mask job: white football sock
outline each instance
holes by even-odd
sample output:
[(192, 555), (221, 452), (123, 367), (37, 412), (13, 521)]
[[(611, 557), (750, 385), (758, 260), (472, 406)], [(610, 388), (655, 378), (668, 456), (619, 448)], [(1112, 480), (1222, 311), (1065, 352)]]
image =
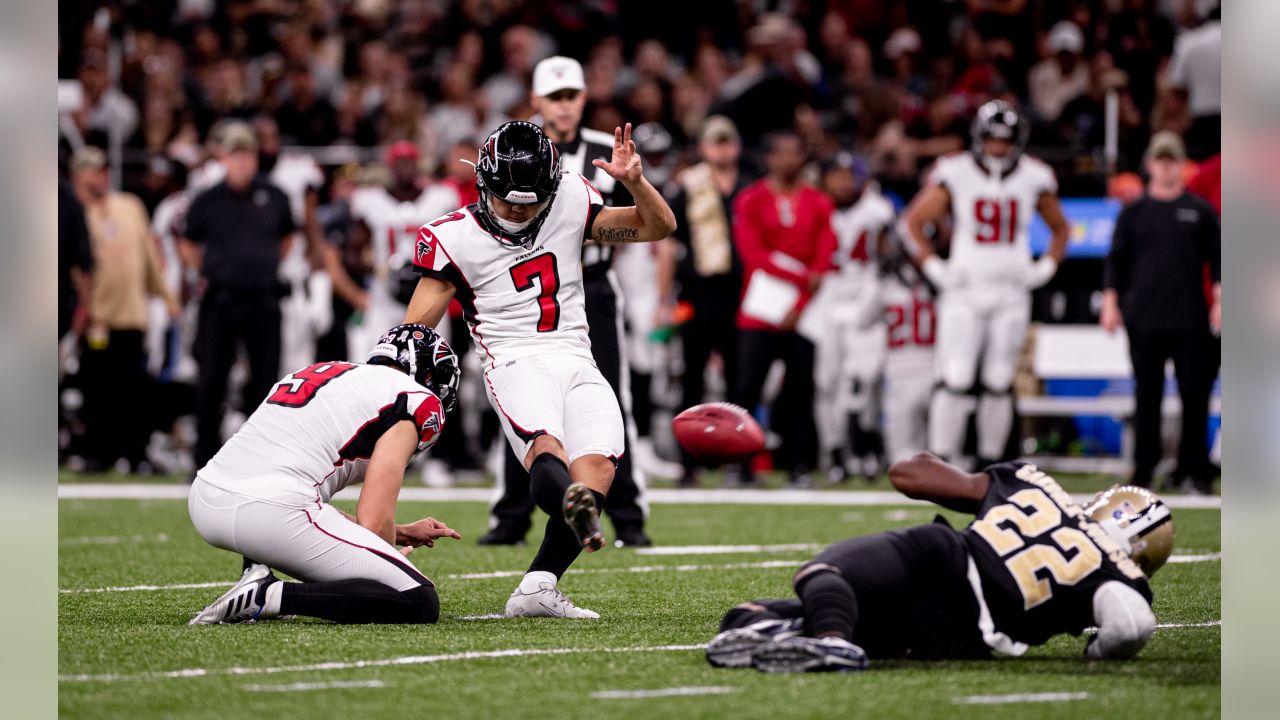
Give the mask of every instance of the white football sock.
[(557, 585), (557, 579), (554, 573), (546, 571), (533, 571), (527, 573), (522, 580), (518, 589), (524, 593), (532, 593), (539, 591), (541, 583), (550, 583), (553, 587)]
[(281, 600), (284, 582), (277, 580), (267, 587), (265, 593), (263, 610), (260, 616), (264, 618), (275, 617), (280, 614)]

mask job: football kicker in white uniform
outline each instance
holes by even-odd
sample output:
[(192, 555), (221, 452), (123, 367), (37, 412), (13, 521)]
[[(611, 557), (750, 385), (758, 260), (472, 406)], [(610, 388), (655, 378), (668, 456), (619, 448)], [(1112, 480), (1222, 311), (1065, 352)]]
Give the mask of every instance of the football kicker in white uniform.
[[(972, 125), (973, 151), (942, 157), (932, 168), (921, 191), (904, 215), (905, 230), (924, 273), (938, 290), (937, 389), (930, 412), (929, 450), (951, 460), (961, 455), (968, 405), (967, 394), (978, 380), (982, 389), (977, 406), (978, 456), (982, 465), (1001, 458), (1011, 435), (1013, 418), (1012, 383), (1030, 320), (1030, 291), (1050, 282), (1064, 256), (1069, 229), (1058, 201), (1056, 180), (1051, 169), (1039, 160), (1021, 153), (1027, 135), (1027, 124), (1010, 104), (996, 100), (980, 106)], [(925, 227), (939, 219), (949, 206), (954, 223), (949, 261), (942, 261), (924, 235)], [(1039, 213), (1053, 234), (1047, 253), (1033, 261), (1029, 247), (1028, 230), (1033, 212)]]
[(419, 152), (415, 144), (402, 140), (388, 147), (386, 160), (392, 174), (390, 187), (375, 185), (358, 188), (351, 198), (352, 217), (364, 223), (370, 231), (371, 264), (373, 271), (368, 292), (368, 304), (359, 323), (351, 326), (348, 332), (349, 347), (368, 348), (386, 328), (401, 321), (404, 316), (407, 298), (416, 282), (416, 275), (411, 269), (415, 243), (421, 225), (458, 207), (458, 193), (446, 184), (433, 184), (422, 190), (418, 185)]
[(576, 606), (556, 587), (559, 579), (584, 548), (591, 552), (603, 546), (598, 511), (612, 482), (617, 459), (623, 450), (623, 421), (616, 397), (592, 360), (585, 309), (582, 273), (582, 245), (588, 238), (597, 242), (643, 242), (664, 239), (674, 228), (674, 216), (657, 191), (644, 178), (629, 126), (615, 130), (612, 161), (595, 160), (594, 165), (625, 185), (635, 198), (635, 207), (604, 208), (600, 194), (581, 174), (561, 171), (559, 153), (538, 125), (514, 120), (493, 131), (479, 151), (475, 170), (480, 201), (424, 225), (418, 235), (413, 262), (422, 275), (405, 319), (432, 326), (440, 320), (452, 298), (459, 300), (484, 364), (486, 390), (515, 456), (529, 469), (531, 497), (549, 516), (543, 542), (527, 573), (506, 604), (506, 615), (597, 618), (597, 613)]
[[(287, 615), (300, 615), (353, 623), (433, 623), (439, 617), (439, 601), (433, 583), (406, 558), (413, 548), (459, 534), (432, 517), (401, 526), (394, 523), (396, 501), (409, 459), (434, 444), (443, 429), (447, 413), (457, 404), (458, 362), (445, 340), (422, 325), (399, 325), (387, 332), (370, 352), (367, 365), (327, 361), (285, 375), (235, 435), (197, 473), (189, 494), (189, 513), (195, 529), (210, 545), (243, 555), (245, 570), (239, 582), (196, 616), (190, 624), (247, 622)], [(340, 489), (363, 482), (354, 518), (328, 503)], [(281, 582), (271, 571), (278, 569), (302, 582)]]
[(883, 468), (881, 444), (878, 437), (879, 417), (878, 388), (885, 361), (885, 329), (876, 300), (876, 261), (881, 243), (896, 218), (893, 206), (868, 179), (869, 172), (863, 160), (849, 153), (839, 153), (823, 171), (823, 188), (837, 205), (831, 221), (838, 243), (833, 261), (836, 271), (827, 275), (798, 328), (816, 343), (815, 380), (819, 437), (824, 457), (831, 457), (830, 477), (839, 480), (850, 474), (875, 478)]

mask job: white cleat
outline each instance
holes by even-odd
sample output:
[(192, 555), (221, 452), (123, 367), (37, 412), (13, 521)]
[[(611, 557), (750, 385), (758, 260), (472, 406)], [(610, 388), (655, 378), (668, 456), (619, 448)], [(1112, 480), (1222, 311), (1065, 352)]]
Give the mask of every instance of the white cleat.
[(188, 624), (193, 625), (226, 624), (256, 622), (263, 614), (266, 587), (281, 581), (274, 576), (268, 566), (256, 563), (245, 569), (239, 581), (226, 592), (194, 617)]
[(549, 582), (540, 582), (536, 591), (529, 593), (522, 592), (519, 587), (510, 595), (505, 608), (505, 615), (512, 618), (521, 617), (546, 617), (566, 619), (599, 619), (599, 614), (591, 610), (577, 607), (572, 601), (553, 584)]

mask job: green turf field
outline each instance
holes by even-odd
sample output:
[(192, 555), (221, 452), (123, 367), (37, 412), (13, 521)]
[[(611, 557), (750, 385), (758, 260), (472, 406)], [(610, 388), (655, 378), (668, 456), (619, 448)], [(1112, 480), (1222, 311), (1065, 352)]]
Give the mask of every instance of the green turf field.
[[(602, 621), (463, 619), (500, 612), (533, 548), (480, 548), (473, 543), (487, 523), (481, 503), (402, 503), (402, 522), (431, 513), (460, 530), (465, 540), (417, 550), (412, 559), (439, 585), (444, 617), (438, 626), (345, 627), (310, 621), (276, 621), (246, 626), (188, 627), (185, 621), (239, 576), (240, 558), (206, 546), (189, 525), (185, 502), (169, 500), (60, 500), (59, 619), (60, 708), (63, 716), (90, 718), (345, 718), (420, 717), (459, 718), (545, 717), (921, 718), (940, 717), (1024, 718), (1219, 717), (1221, 627), (1164, 627), (1135, 662), (1090, 664), (1079, 658), (1084, 639), (1063, 637), (1023, 658), (988, 662), (873, 664), (873, 671), (849, 675), (766, 676), (753, 670), (713, 670), (695, 646), (710, 639), (724, 610), (747, 598), (788, 596), (790, 574), (813, 550), (695, 555), (643, 555), (611, 548), (581, 559), (561, 585), (578, 603), (602, 613)], [(823, 544), (852, 535), (929, 521), (934, 513), (923, 507), (655, 505), (649, 531), (661, 545)], [(1168, 564), (1153, 580), (1159, 623), (1194, 625), (1221, 618), (1219, 560)], [(1175, 510), (1178, 555), (1200, 555), (1220, 550), (1218, 510)], [(964, 698), (1023, 693), (1071, 693), (1061, 702), (964, 704)], [(695, 688), (699, 695), (594, 698), (592, 693)], [(90, 592), (76, 590), (217, 582), (220, 587)], [(468, 577), (506, 571), (511, 577)]]

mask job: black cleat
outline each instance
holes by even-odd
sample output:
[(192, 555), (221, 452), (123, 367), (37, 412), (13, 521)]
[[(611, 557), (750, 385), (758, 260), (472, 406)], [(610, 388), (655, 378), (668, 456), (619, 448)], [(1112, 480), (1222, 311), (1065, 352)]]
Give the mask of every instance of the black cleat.
[(605, 543), (595, 499), (591, 491), (585, 486), (579, 483), (572, 483), (564, 493), (563, 508), (565, 521), (574, 533), (582, 547), (588, 552), (593, 552), (604, 547)]
[(751, 666), (753, 653), (758, 648), (774, 640), (800, 635), (803, 623), (802, 619), (770, 619), (758, 621), (744, 627), (734, 628), (720, 633), (707, 644), (705, 651), (707, 660), (713, 667), (742, 668)]
[(477, 541), (478, 545), (491, 546), (522, 546), (526, 544), (524, 533), (518, 533), (510, 529), (501, 527), (496, 527), (480, 537)]
[(834, 637), (817, 638), (796, 636), (772, 640), (755, 648), (751, 658), (751, 665), (763, 672), (851, 672), (865, 670), (868, 666), (868, 658), (861, 648), (842, 638)]
[(653, 545), (652, 541), (643, 530), (642, 528), (626, 528), (622, 529), (616, 529), (614, 547), (623, 548), (648, 547)]

